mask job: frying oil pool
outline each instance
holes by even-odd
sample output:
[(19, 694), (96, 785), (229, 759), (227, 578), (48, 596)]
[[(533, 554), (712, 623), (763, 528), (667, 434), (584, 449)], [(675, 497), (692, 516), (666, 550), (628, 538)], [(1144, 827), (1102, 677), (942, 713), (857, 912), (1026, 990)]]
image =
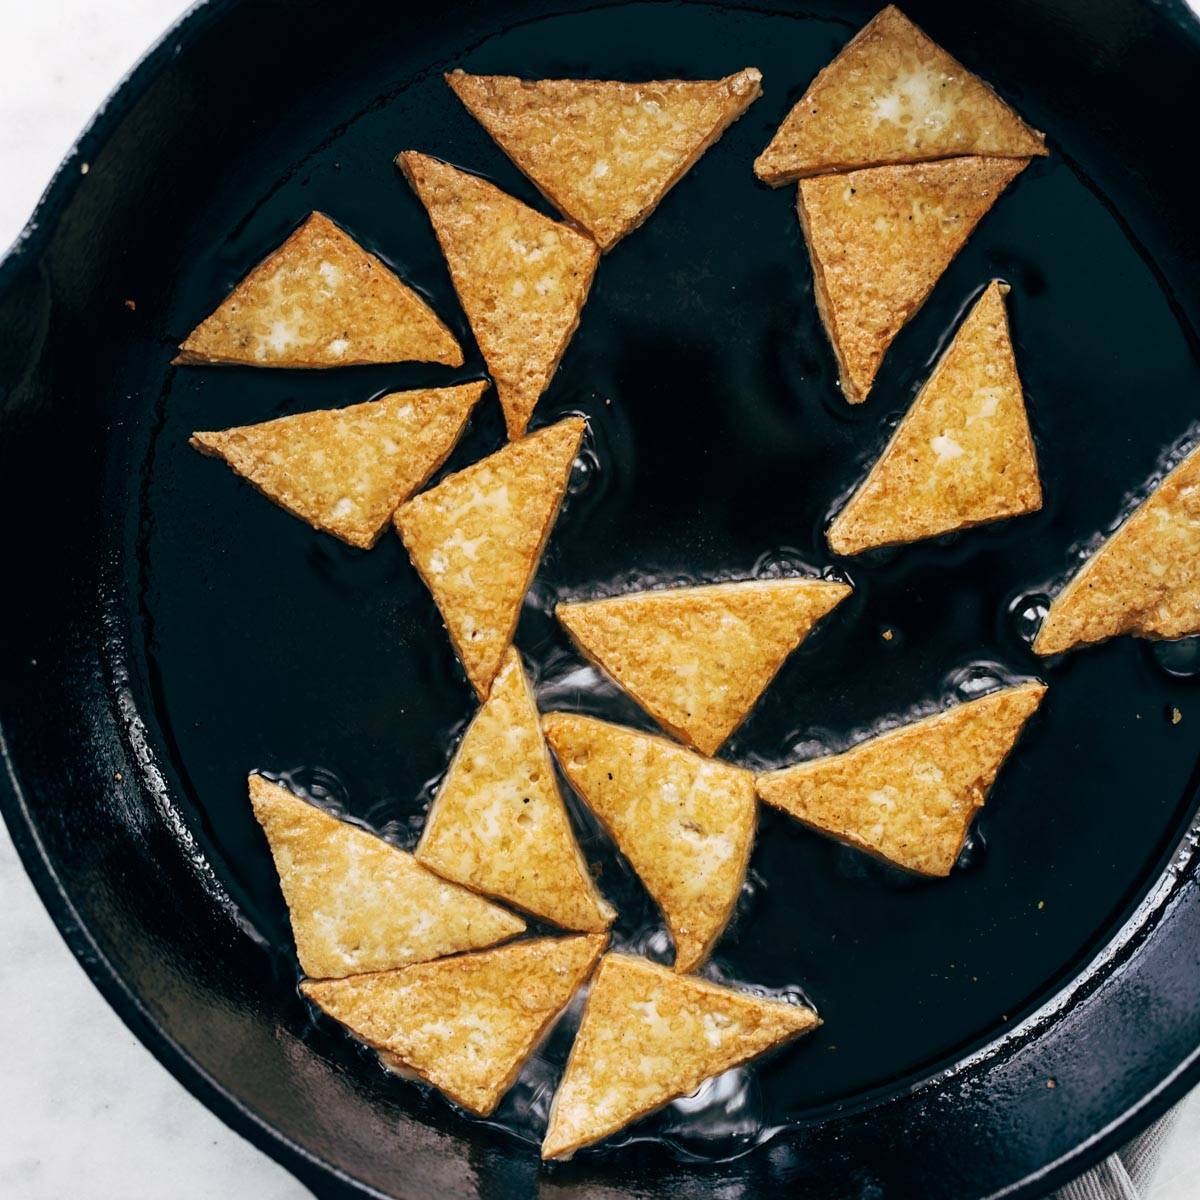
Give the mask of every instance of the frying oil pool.
[[(757, 1061), (709, 1078), (697, 1090), (604, 1141), (609, 1151), (640, 1143), (659, 1143), (681, 1162), (723, 1162), (739, 1158), (788, 1128), (765, 1102)], [(626, 706), (625, 720), (659, 733), (603, 673), (551, 637), (558, 589), (542, 581), (531, 588), (522, 618), (523, 644), (541, 712), (563, 709), (613, 716), (613, 706)], [(381, 1069), (425, 1093), (427, 1102), (451, 1109), (463, 1119), (488, 1125), (532, 1147), (541, 1145), (553, 1098), (582, 1015), (587, 993), (586, 985), (565, 1009), (489, 1119), (470, 1115), (394, 1064), (380, 1059)], [(768, 760), (750, 753), (742, 762), (756, 770), (840, 752), (869, 737), (1029, 678), (995, 659), (979, 659), (950, 671), (939, 688), (909, 710), (882, 715), (868, 727), (842, 732), (802, 725), (781, 741), (781, 753)], [(653, 904), (585, 806), (560, 775), (560, 785), (586, 855), (619, 913), (610, 947), (670, 965), (674, 950)], [(607, 492), (602, 456), (589, 432), (572, 473), (564, 509), (585, 522)], [(364, 807), (350, 802), (346, 787), (333, 772), (316, 766), (272, 773), (278, 779), (341, 818)], [(890, 891), (923, 887), (923, 882), (843, 846), (834, 849), (837, 876), (849, 882)], [(412, 850), (445, 774), (425, 782), (404, 820), (373, 812), (367, 825), (405, 849)], [(794, 576), (847, 579), (847, 571), (827, 566), (818, 570), (797, 548), (783, 547), (760, 554), (747, 576), (766, 579)], [(723, 581), (640, 569), (591, 584), (590, 596)], [(723, 972), (719, 952), (699, 973), (708, 978), (765, 997), (817, 1007), (799, 983), (771, 989)], [(1163, 670), (1176, 677), (1200, 676), (1200, 638), (1152, 646), (1150, 653)], [(766, 901), (769, 882), (753, 868), (747, 876), (726, 936), (734, 939)], [(1008, 607), (1015, 633), (1030, 642), (1052, 596), (1034, 591), (1016, 598)], [(975, 872), (986, 857), (987, 840), (976, 824), (967, 834), (956, 871)], [(446, 732), (448, 764), (466, 727), (462, 723)], [(447, 687), (460, 687), (456, 666), (444, 681)], [(530, 922), (535, 933), (562, 933)]]
[[(1148, 259), (1062, 150), (1030, 166), (988, 214), (889, 353), (872, 397), (852, 410), (838, 395), (790, 190), (759, 187), (749, 168), (798, 89), (854, 30), (849, 23), (738, 7), (638, 4), (582, 9), (511, 28), (446, 64), (469, 70), (634, 78), (670, 68), (701, 78), (753, 63), (769, 86), (643, 226), (604, 259), (577, 332), (534, 424), (582, 411), (592, 429), (516, 635), (544, 709), (565, 708), (648, 729), (647, 715), (577, 656), (553, 616), (554, 603), (618, 590), (832, 569), (822, 530), (829, 504), (856, 482), (912, 399), (970, 297), (993, 276), (1010, 281), (1009, 309), (1048, 501), (1044, 512), (951, 538), (834, 565), (856, 589), (795, 654), (723, 755), (761, 769), (828, 752), (997, 684), (1038, 674), (1052, 685), (950, 880), (912, 880), (764, 810), (746, 889), (711, 969), (750, 986), (805, 987), (826, 1025), (763, 1063), (728, 1074), (621, 1136), (659, 1142), (672, 1157), (728, 1158), (810, 1115), (931, 1076), (1000, 1034), (1118, 925), (1126, 898), (1145, 889), (1165, 839), (1178, 825), (1191, 766), (1189, 683), (1200, 671), (1197, 646), (1115, 643), (1047, 664), (1032, 657), (1027, 637), (1079, 541), (1105, 528), (1193, 419), (1200, 371)], [(284, 962), (281, 1006), (292, 1004), (290, 940), (277, 880), (245, 799), (245, 770), (322, 763), (329, 771), (292, 779), (317, 800), (412, 849), (440, 777), (475, 706), (430, 600), (391, 533), (369, 554), (344, 548), (295, 521), (187, 447), (189, 432), (348, 402), (441, 379), (400, 368), (344, 374), (172, 370), (163, 377), (146, 473), (130, 608), (143, 612), (148, 699), (198, 842)], [(255, 159), (199, 222), (161, 327), (184, 332), (308, 210), (323, 209), (420, 285), (472, 349), (425, 215), (391, 167), (396, 151), (415, 145), (487, 174), (510, 193), (532, 193), (433, 72), (396, 91), (397, 60), (386, 55), (346, 76), (343, 113), (324, 112), (319, 146), (300, 122), (278, 156), (301, 166), (282, 180), (277, 159)], [(583, 848), (619, 914), (613, 944), (670, 961), (659, 913), (582, 805), (564, 789)], [(580, 1010), (576, 1000), (493, 1119), (523, 1146), (536, 1143)], [(463, 467), (503, 443), (497, 404), (485, 398), (447, 469)], [(397, 1082), (392, 1101), (416, 1109), (445, 1102)], [(323, 1022), (318, 1053), (350, 1044)], [(1160, 717), (1167, 704), (1184, 710), (1181, 725)]]

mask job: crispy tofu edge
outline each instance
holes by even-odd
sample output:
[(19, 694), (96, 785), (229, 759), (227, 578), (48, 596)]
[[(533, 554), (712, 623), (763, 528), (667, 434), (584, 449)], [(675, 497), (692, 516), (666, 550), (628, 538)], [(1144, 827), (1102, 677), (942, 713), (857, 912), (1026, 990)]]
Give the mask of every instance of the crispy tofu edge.
[[(760, 702), (791, 654), (783, 658), (754, 701), (733, 726), (714, 742), (706, 738), (698, 741), (688, 731), (676, 726), (638, 693), (616, 679), (580, 640), (569, 619), (574, 611), (601, 600), (629, 598), (646, 593), (642, 591), (602, 597), (595, 600), (557, 602), (554, 609), (554, 616), (566, 631), (581, 657), (601, 672), (623, 692), (631, 697), (664, 730), (684, 746), (706, 757), (714, 757), (719, 750), (748, 718)], [(809, 637), (853, 591), (852, 585), (836, 580), (804, 579), (805, 582), (827, 584), (830, 588), (841, 588), (841, 594), (827, 612), (816, 621), (795, 649)], [(696, 585), (683, 589), (649, 589), (662, 591), (683, 590), (699, 590), (706, 587), (719, 587), (727, 585), (721, 583), (709, 585)], [(761, 582), (754, 580), (728, 581), (729, 584)]]
[(550, 388), (568, 348), (575, 337), (582, 319), (582, 314), (591, 293), (602, 251), (588, 233), (580, 232), (574, 225), (560, 224), (561, 228), (589, 243), (588, 250), (588, 277), (582, 293), (574, 309), (574, 316), (570, 325), (564, 332), (556, 352), (546, 368), (546, 383), (526, 415), (521, 416), (521, 406), (513, 402), (508, 388), (496, 383), (497, 394), (500, 398), (507, 434), (511, 442), (526, 435), (529, 423), (538, 404)]
[(189, 349), (188, 345), (197, 330), (210, 319), (227, 300), (251, 277), (267, 269), (278, 259), (293, 237), (313, 222), (332, 227), (349, 239), (382, 271), (390, 275), (411, 292), (442, 330), (454, 350), (450, 353), (422, 359), (403, 360), (434, 363), (451, 367), (461, 367), (465, 361), (461, 346), (455, 336), (421, 294), (407, 284), (379, 258), (366, 250), (340, 226), (319, 210), (314, 211), (273, 250), (242, 276), (234, 286), (204, 318), (197, 324), (180, 345), (177, 354), (171, 359), (171, 365), (186, 366), (242, 366), (280, 370), (330, 370), (348, 366), (378, 365), (380, 360), (365, 358), (347, 358), (336, 363), (299, 360), (285, 364), (262, 362), (249, 358), (209, 355)]
[[(679, 941), (670, 921), (655, 898), (651, 897), (662, 916), (675, 951), (674, 973), (689, 973), (706, 961), (715, 945), (727, 928), (736, 906), (740, 893), (740, 887), (731, 894), (723, 919), (715, 925), (708, 939), (685, 957), (681, 958)], [(685, 745), (681, 745), (657, 734), (597, 718), (583, 713), (556, 710), (542, 715), (541, 721), (549, 751), (557, 762), (559, 758), (546, 732), (548, 724), (556, 718), (582, 719), (656, 742), (675, 751), (701, 759), (712, 758)], [(575, 784), (564, 766), (560, 767), (575, 793), (586, 806), (614, 844), (619, 846), (619, 840), (610, 824)], [(756, 840), (758, 828), (758, 811), (756, 806), (751, 817), (740, 874), (743, 884)], [(753, 772), (739, 765), (719, 759), (715, 761), (721, 766), (748, 777), (757, 795)]]
[[(510, 441), (515, 441), (526, 435), (529, 422), (538, 403), (548, 389), (579, 326), (583, 310), (590, 295), (602, 251), (592, 237), (573, 223), (558, 222), (558, 227), (589, 244), (589, 260), (590, 268), (586, 285), (575, 308), (573, 321), (564, 334), (554, 357), (547, 365), (546, 384), (530, 408), (529, 413), (522, 418), (519, 407), (513, 401), (510, 388), (496, 380), (490, 364), (486, 364), (500, 400), (507, 435)], [(465, 174), (474, 174), (445, 161), (411, 149), (399, 153), (394, 159), (394, 163), (425, 210), (444, 260), (446, 256), (438, 226), (424, 201), (412, 168), (411, 159), (431, 158)], [(524, 204), (481, 176), (476, 177), (514, 203)], [(452, 277), (451, 281), (461, 309), (464, 305)]]
[[(412, 389), (446, 391), (461, 387), (477, 387), (478, 391), (466, 407), (461, 423), (440, 458), (432, 464), (420, 482), (406, 495), (399, 497), (391, 512), (370, 536), (358, 536), (339, 532), (319, 521), (315, 521), (281, 499), (272, 495), (255, 481), (236, 469), (223, 449), (226, 436), (238, 428), (253, 428), (253, 426), (235, 427), (226, 430), (194, 432), (189, 439), (189, 445), (203, 455), (221, 460), (240, 478), (266, 499), (292, 516), (302, 521), (318, 532), (326, 533), (360, 549), (369, 550), (374, 547), (391, 521), (397, 508), (419, 491), (445, 462), (456, 447), (475, 407), (490, 385), (489, 381), (483, 380), (436, 389)], [(377, 399), (382, 400), (401, 393), (389, 393)]]
[(1131, 636), (1145, 640), (1170, 640), (1147, 633), (1125, 631), (1092, 639), (1077, 637), (1072, 640), (1064, 640), (1063, 634), (1068, 630), (1054, 630), (1049, 621), (1061, 604), (1065, 605), (1083, 587), (1095, 561), (1126, 529), (1133, 520), (1139, 516), (1176, 474), (1182, 471), (1200, 456), (1200, 444), (1192, 447), (1151, 489), (1149, 493), (1073, 574), (1054, 597), (1032, 644), (1032, 651), (1040, 657), (1047, 658), (1083, 647), (1093, 646), (1116, 637)]
[[(880, 354), (864, 387), (860, 387), (853, 377), (840, 347), (840, 339), (828, 300), (828, 295), (822, 267), (814, 250), (809, 218), (804, 200), (803, 180), (797, 188), (797, 209), (814, 277), (814, 295), (819, 315), (834, 353), (839, 373), (839, 387), (850, 404), (862, 403), (869, 396), (878, 373), (895, 338), (922, 308), (951, 264), (1005, 191), (1032, 160), (1028, 157), (967, 156), (955, 155), (926, 161), (975, 163), (982, 160), (1020, 164), (1007, 179), (943, 267), (942, 271), (908, 311), (900, 325)], [(883, 164), (883, 166), (902, 166), (918, 164)]]
[[(917, 541), (928, 540), (926, 536), (909, 539), (901, 537), (886, 541), (872, 541), (852, 540), (843, 536), (839, 530), (844, 517), (876, 477), (904, 431), (908, 420), (937, 376), (945, 360), (953, 350), (962, 327), (994, 287), (1002, 299), (1011, 290), (1010, 285), (998, 279), (993, 279), (972, 305), (911, 404), (897, 424), (886, 444), (865, 476), (842, 506), (826, 530), (826, 540), (830, 550), (841, 557), (851, 557), (872, 549), (913, 544)], [(1044, 503), (1039, 465), (1026, 411), (1026, 448), (1033, 465), (1038, 494), (1036, 504), (1011, 513), (965, 522), (944, 533), (960, 532), (1039, 511)], [(1002, 304), (1005, 328), (1011, 347), (1011, 334), (1006, 305)], [(1021, 408), (1025, 409), (1023, 384)]]
[(809, 214), (806, 206), (803, 187), (797, 187), (797, 211), (804, 238), (814, 282), (814, 298), (821, 323), (833, 353), (838, 373), (838, 385), (848, 403), (853, 405), (864, 402), (874, 381), (874, 373), (864, 389), (860, 390), (852, 375), (841, 347), (841, 341), (828, 295), (823, 266), (815, 250), (813, 240)]
[[(247, 774), (247, 788), (252, 814), (267, 845), (272, 867), (281, 892), (283, 888), (282, 872), (276, 860), (274, 846), (254, 797), (255, 780), (279, 788), (298, 803), (308, 805), (321, 817), (353, 831), (375, 839), (402, 856), (415, 858), (374, 831), (334, 815), (283, 784), (269, 779), (256, 768)], [(514, 926), (510, 932), (489, 945), (441, 957), (456, 957), (464, 953), (479, 953), (500, 948), (527, 932), (528, 925), (520, 914), (489, 900), (497, 912), (512, 920)], [(285, 893), (283, 897), (288, 914), (288, 926), (297, 960), (310, 983), (336, 982), (352, 976), (342, 975), (311, 975), (302, 958), (295, 928), (295, 921), (291, 903)], [(465, 893), (470, 890), (445, 880), (418, 863), (428, 874), (450, 887), (456, 887)], [(437, 960), (425, 959), (404, 965), (411, 966)], [(405, 967), (397, 967), (392, 970), (401, 970)]]
[[(530, 566), (520, 598), (506, 635), (506, 644), (510, 646), (528, 590), (538, 569), (548, 541), (565, 501), (569, 478), (587, 427), (586, 418), (566, 417), (565, 421), (578, 422), (579, 428), (574, 453), (566, 465), (558, 502), (545, 524), (538, 547), (532, 556)], [(441, 610), (436, 601), (436, 593), (428, 577), (414, 556), (399, 516), (402, 505), (393, 514), (392, 521), (404, 544), (412, 564), (420, 576), (441, 615)], [(485, 680), (477, 680), (466, 675), (480, 702), (485, 699), (505, 657), (501, 655), (491, 676)], [(443, 618), (443, 623), (464, 673), (467, 675), (463, 647)], [(535, 436), (540, 430), (536, 430), (527, 437)], [(506, 447), (501, 447), (495, 453), (499, 453)]]
[[(612, 1130), (590, 1138), (576, 1140), (547, 1153), (550, 1132), (553, 1128), (563, 1081), (569, 1076), (579, 1042), (577, 1034), (551, 1104), (546, 1135), (541, 1146), (541, 1156), (544, 1161), (567, 1161), (578, 1151), (602, 1141), (618, 1130)], [(797, 1028), (762, 1054), (777, 1050), (820, 1027), (824, 1022), (814, 1009), (804, 1005), (802, 1010), (811, 1016), (811, 1021)], [(600, 966), (592, 971), (593, 989), (605, 963), (610, 959), (630, 960), (635, 963), (663, 971), (668, 969), (636, 956), (618, 951), (609, 951), (600, 961)], [(633, 1122), (660, 1110), (679, 1096), (670, 1096), (661, 1102), (644, 1108), (627, 1118), (619, 1128), (625, 1128)], [(721, 986), (698, 976), (689, 976), (688, 980), (704, 992), (716, 991), (722, 994), (730, 991), (739, 992), (739, 988)], [(582, 1030), (591, 1002), (590, 994), (579, 1025)], [(760, 999), (743, 992), (751, 999)], [(799, 1005), (786, 1007), (800, 1009)]]
[[(564, 930), (581, 934), (604, 935), (617, 916), (617, 912), (599, 890), (589, 869), (568, 814), (568, 824), (573, 851), (580, 876), (590, 893), (597, 912), (597, 922), (592, 926), (577, 929), (571, 926), (560, 925)], [(468, 883), (444, 875), (437, 862), (425, 857), (424, 851), (445, 786), (457, 767), (466, 740), (465, 735), (456, 749), (427, 815), (422, 834), (413, 852), (415, 859), (424, 867), (439, 876), (488, 898), (493, 898), (493, 894), (484, 892)], [(511, 643), (497, 672), (498, 677), (509, 654), (516, 655), (522, 683), (534, 715), (541, 747), (542, 765), (553, 785), (565, 812), (566, 808), (554, 771), (555, 767), (527, 671), (518, 651)], [(513, 899), (497, 897), (519, 911), (556, 925), (557, 921), (548, 915), (530, 912)], [(483, 707), (472, 717), (472, 725)]]
[[(340, 1025), (352, 1037), (368, 1046), (384, 1059), (389, 1059), (423, 1082), (446, 1095), (457, 1104), (480, 1117), (488, 1117), (513, 1085), (523, 1068), (549, 1033), (580, 988), (584, 986), (594, 973), (608, 943), (608, 933), (579, 933), (567, 936), (594, 940), (593, 952), (589, 963), (569, 997), (557, 1011), (548, 1014), (533, 1038), (525, 1054), (516, 1061), (504, 1078), (495, 1088), (489, 1103), (484, 1106), (477, 1105), (465, 1094), (435, 1082), (424, 1072), (399, 1055), (347, 1026), (326, 1011), (314, 992), (321, 992), (320, 985), (345, 983), (364, 976), (350, 976), (335, 980), (304, 979), (299, 986), (304, 996), (321, 1010), (324, 1017)], [(457, 954), (430, 961), (439, 962), (493, 952), (509, 946), (501, 946)], [(567, 939), (549, 937), (529, 940), (558, 941)], [(394, 971), (378, 974), (398, 974), (408, 968), (398, 968)], [(429, 963), (420, 963), (412, 966), (425, 966)]]
[[(951, 874), (978, 811), (985, 806), (990, 787), (975, 803), (971, 815), (965, 823), (957, 848), (944, 870), (927, 872), (892, 859), (851, 833), (836, 833), (795, 813), (780, 800), (772, 797), (763, 788), (763, 784), (787, 774), (792, 768), (787, 767), (755, 775), (756, 793), (762, 802), (783, 813), (804, 827), (826, 838), (865, 853), (877, 860), (913, 876), (923, 878), (946, 878)], [(857, 742), (843, 751), (806, 761), (814, 763), (840, 757), (870, 743), (878, 743), (910, 731), (915, 727), (937, 721), (961, 706), (957, 705)], [(997, 775), (1014, 751), (1028, 721), (1039, 708), (1049, 687), (1039, 680), (1030, 680), (988, 693), (990, 697), (1006, 690), (1028, 690), (1037, 692), (1037, 702), (1023, 723), (1011, 747), (998, 766)]]
[[(774, 139), (793, 111), (809, 101), (812, 91), (821, 84), (832, 66), (870, 31), (885, 13), (898, 14), (944, 53), (959, 70), (975, 79), (1009, 109), (1034, 138), (1042, 143), (1041, 149), (1031, 149), (1013, 157), (1048, 156), (1049, 151), (1045, 144), (1045, 134), (1029, 125), (1008, 103), (1001, 98), (989, 82), (974, 72), (970, 71), (894, 5), (887, 5), (862, 27), (814, 77), (799, 100), (787, 112), (768, 145), (755, 160), (753, 170), (758, 179), (774, 188), (797, 182), (801, 179), (828, 174), (837, 174), (875, 166), (934, 161), (963, 155), (959, 154), (916, 155), (902, 160), (856, 160), (848, 158), (818, 167), (787, 170), (772, 168), (766, 158)], [(1001, 157), (992, 152), (990, 156)]]
[[(761, 95), (762, 74), (751, 66), (712, 82), (730, 83), (745, 75), (753, 85), (740, 105), (734, 106), (712, 130), (691, 156), (682, 160), (658, 195), (631, 217), (623, 221), (615, 232), (605, 235), (588, 227), (564, 207), (558, 196), (534, 176), (516, 147), (509, 147), (500, 142), (457, 85), (460, 79), (471, 75), (460, 68), (444, 73), (443, 79), (472, 116), (545, 198), (568, 221), (596, 243), (602, 253), (607, 253), (616, 243), (643, 224), (670, 190), (692, 169), (699, 160), (748, 109)], [(646, 81), (650, 83), (675, 81)], [(521, 77), (509, 76), (513, 80)]]

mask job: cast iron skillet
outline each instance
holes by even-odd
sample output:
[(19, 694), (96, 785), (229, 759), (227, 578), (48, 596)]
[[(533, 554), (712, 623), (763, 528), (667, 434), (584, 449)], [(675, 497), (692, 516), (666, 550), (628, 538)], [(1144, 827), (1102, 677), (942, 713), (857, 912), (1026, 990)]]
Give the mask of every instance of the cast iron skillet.
[[(911, 15), (1051, 134), (1052, 158), (1033, 165), (996, 206), (892, 351), (870, 403), (851, 411), (836, 395), (789, 190), (759, 187), (749, 163), (805, 83), (871, 12), (862, 4), (640, 3), (590, 7), (531, 0), (407, 7), (356, 0), (230, 0), (198, 8), (150, 54), (88, 129), (0, 272), (0, 483), (7, 536), (0, 705), (6, 771), (0, 798), (27, 867), (74, 952), (129, 1025), (194, 1093), (323, 1196), (959, 1197), (1042, 1194), (1138, 1131), (1200, 1076), (1200, 905), (1195, 848), (1196, 648), (1121, 641), (1044, 665), (1029, 653), (1030, 615), (1084, 540), (1109, 525), (1169, 448), (1192, 435), (1199, 389), (1200, 239), (1181, 115), (1200, 109), (1200, 32), (1180, 7), (1127, 0), (909, 5)], [(765, 813), (747, 893), (713, 967), (741, 982), (807, 992), (827, 1024), (752, 1077), (754, 1111), (784, 1128), (763, 1145), (663, 1140), (671, 1118), (654, 1118), (622, 1143), (545, 1172), (531, 1146), (395, 1079), (300, 1001), (282, 901), (243, 793), (245, 771), (262, 767), (408, 845), (472, 702), (429, 600), (391, 533), (372, 553), (353, 552), (288, 517), (185, 444), (187, 432), (363, 399), (388, 389), (477, 377), (482, 367), (421, 209), (390, 162), (404, 147), (436, 152), (542, 204), (439, 81), (455, 64), (478, 70), (641, 78), (764, 69), (767, 93), (639, 230), (604, 260), (581, 329), (535, 419), (587, 412), (591, 439), (517, 635), (546, 706), (577, 707), (644, 726), (644, 714), (585, 671), (548, 615), (553, 599), (634, 584), (809, 569), (848, 573), (857, 591), (792, 661), (725, 753), (755, 766), (844, 745), (879, 722), (1039, 672), (1052, 689), (995, 790), (965, 862), (946, 883), (914, 883)], [(993, 276), (1004, 276), (1048, 497), (1037, 516), (859, 561), (832, 563), (819, 536), (829, 511), (907, 405), (964, 305)], [(324, 209), (426, 291), (469, 348), (462, 372), (408, 365), (312, 374), (171, 368), (173, 346), (243, 272), (313, 208)], [(653, 906), (578, 809), (584, 843), (622, 913), (615, 940), (661, 954)], [(462, 466), (499, 445), (502, 424), (491, 396), (448, 465)]]

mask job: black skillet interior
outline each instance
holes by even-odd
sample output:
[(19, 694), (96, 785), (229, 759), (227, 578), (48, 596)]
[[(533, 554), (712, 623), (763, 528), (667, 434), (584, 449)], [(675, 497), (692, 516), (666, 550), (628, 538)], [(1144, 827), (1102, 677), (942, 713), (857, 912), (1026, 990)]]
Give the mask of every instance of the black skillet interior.
[[(1044, 665), (1029, 652), (1030, 615), (1091, 534), (1109, 527), (1175, 444), (1195, 434), (1199, 242), (1173, 121), (1200, 101), (1200, 37), (1179, 11), (1130, 3), (910, 5), (910, 15), (1001, 90), (1052, 145), (1003, 196), (896, 343), (867, 405), (844, 405), (816, 314), (792, 190), (757, 185), (749, 165), (791, 102), (871, 10), (858, 5), (444, 3), (435, 14), (363, 3), (251, 0), (202, 8), (152, 56), (67, 164), (35, 232), (3, 269), (0, 480), (9, 519), (2, 710), (9, 775), (4, 805), (28, 864), (68, 938), (119, 1010), (187, 1084), (324, 1195), (662, 1196), (981, 1197), (1022, 1181), (1032, 1195), (1112, 1141), (1078, 1147), (1118, 1119), (1130, 1129), (1183, 1085), (1162, 1086), (1200, 1042), (1195, 872), (1177, 849), (1194, 811), (1198, 652), (1122, 641)], [(284, 907), (243, 788), (247, 769), (263, 768), (409, 846), (473, 702), (429, 599), (392, 534), (367, 554), (310, 531), (185, 444), (189, 432), (362, 400), (389, 390), (477, 378), (483, 369), (422, 210), (391, 163), (398, 150), (416, 147), (480, 172), (536, 207), (546, 206), (439, 80), (451, 66), (535, 76), (707, 77), (757, 65), (766, 92), (639, 230), (604, 259), (580, 329), (534, 422), (585, 412), (590, 440), (517, 633), (545, 707), (577, 708), (645, 727), (646, 717), (580, 663), (549, 614), (553, 601), (642, 584), (834, 570), (856, 590), (793, 659), (723, 754), (747, 765), (776, 764), (844, 745), (880, 723), (1038, 673), (1052, 690), (998, 784), (962, 865), (946, 883), (913, 882), (764, 812), (747, 891), (712, 968), (729, 979), (810, 996), (826, 1026), (751, 1075), (734, 1103), (708, 1105), (704, 1137), (671, 1109), (613, 1147), (540, 1174), (532, 1145), (392, 1078), (299, 1000)], [(995, 276), (1012, 283), (1009, 307), (1047, 494), (1043, 512), (991, 528), (853, 562), (832, 561), (820, 534), (831, 507), (877, 451), (971, 299)], [(469, 350), (463, 370), (405, 365), (312, 374), (171, 368), (173, 347), (239, 277), (312, 209), (322, 209), (426, 292)], [(576, 805), (586, 848), (620, 912), (615, 941), (658, 955), (665, 944), (652, 904)], [(499, 446), (503, 424), (489, 394), (447, 467), (454, 470)], [(522, 1083), (500, 1120), (529, 1131), (545, 1101), (541, 1074)]]

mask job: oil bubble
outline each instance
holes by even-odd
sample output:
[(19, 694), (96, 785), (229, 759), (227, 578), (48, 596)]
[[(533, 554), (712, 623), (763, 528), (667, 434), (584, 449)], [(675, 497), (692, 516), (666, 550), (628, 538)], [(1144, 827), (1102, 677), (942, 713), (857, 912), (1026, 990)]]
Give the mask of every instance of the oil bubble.
[(1032, 644), (1043, 621), (1049, 610), (1051, 601), (1048, 595), (1042, 592), (1020, 595), (1009, 604), (1009, 613), (1018, 636), (1026, 643)]
[(1149, 642), (1149, 652), (1152, 659), (1159, 668), (1173, 678), (1190, 679), (1200, 677), (1200, 636), (1170, 641)]

